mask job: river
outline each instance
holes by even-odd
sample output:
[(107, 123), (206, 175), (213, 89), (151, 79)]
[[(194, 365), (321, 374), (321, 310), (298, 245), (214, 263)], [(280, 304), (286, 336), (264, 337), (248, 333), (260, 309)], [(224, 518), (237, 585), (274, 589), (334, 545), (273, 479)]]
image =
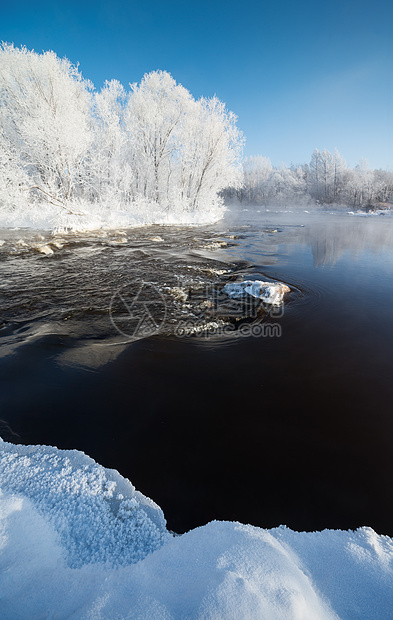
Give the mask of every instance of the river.
[[(83, 450), (104, 466), (117, 469), (163, 508), (170, 529), (180, 533), (214, 519), (235, 520), (269, 528), (282, 524), (301, 531), (329, 528), (352, 529), (365, 524), (384, 534), (393, 535), (393, 502), (390, 491), (393, 468), (392, 436), (393, 368), (393, 218), (326, 213), (250, 211), (228, 214), (219, 224), (203, 227), (151, 227), (91, 233), (46, 232), (22, 229), (0, 230), (1, 355), (0, 360), (0, 435), (7, 441)], [(281, 281), (290, 287), (282, 306), (273, 308), (250, 300), (229, 300), (222, 290), (226, 283), (246, 280)]]

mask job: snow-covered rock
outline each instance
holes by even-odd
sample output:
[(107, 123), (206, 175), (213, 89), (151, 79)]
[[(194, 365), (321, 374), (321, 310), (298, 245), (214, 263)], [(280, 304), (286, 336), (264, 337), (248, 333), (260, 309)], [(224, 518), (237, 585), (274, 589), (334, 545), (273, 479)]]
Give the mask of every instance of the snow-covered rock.
[(284, 295), (291, 290), (287, 285), (279, 282), (274, 283), (257, 280), (253, 281), (247, 280), (242, 282), (228, 283), (224, 286), (223, 290), (230, 298), (239, 299), (249, 296), (259, 299), (265, 303), (273, 305), (280, 305), (283, 301)]

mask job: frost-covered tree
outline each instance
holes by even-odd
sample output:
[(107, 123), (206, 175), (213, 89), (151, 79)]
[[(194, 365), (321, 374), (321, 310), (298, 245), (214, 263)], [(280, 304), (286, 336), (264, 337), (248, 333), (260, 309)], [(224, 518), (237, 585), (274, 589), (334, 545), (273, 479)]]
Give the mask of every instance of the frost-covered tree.
[(129, 156), (134, 175), (134, 196), (167, 207), (172, 180), (173, 168), (184, 138), (182, 131), (192, 97), (187, 90), (176, 83), (169, 73), (162, 71), (155, 71), (144, 76), (140, 84), (131, 84), (132, 92), (129, 98), (127, 108), (126, 121), (129, 143)]
[(363, 159), (350, 173), (347, 190), (350, 201), (354, 207), (359, 207), (363, 206), (368, 207), (372, 206), (378, 199), (378, 194), (381, 188), (375, 181), (374, 171), (370, 169), (367, 161)]
[(243, 141), (241, 132), (237, 129), (235, 115), (227, 111), (224, 104), (215, 97), (195, 101), (187, 90), (179, 84), (166, 72), (156, 71), (144, 76), (140, 85), (133, 85), (127, 108), (126, 127), (129, 143), (129, 156), (134, 176), (134, 196), (168, 209), (173, 205), (188, 210), (194, 210), (219, 201), (218, 193), (228, 185), (237, 186), (241, 183), (240, 160)]
[[(393, 200), (393, 172), (369, 169), (367, 162), (363, 161), (353, 169), (349, 168), (337, 149), (332, 153), (325, 149), (321, 151), (315, 149), (312, 155), (310, 163), (300, 166), (287, 168), (283, 165), (277, 168), (271, 165), (270, 159), (262, 156), (253, 156), (246, 158), (243, 162), (244, 186), (238, 191), (236, 196), (239, 201), (259, 205), (272, 206), (283, 205), (300, 205), (312, 202), (323, 205), (340, 204), (353, 207), (370, 208), (379, 203), (387, 203)], [(226, 197), (231, 199), (235, 197), (233, 192), (226, 192)]]
[(165, 71), (154, 71), (144, 76), (140, 84), (132, 84), (129, 92), (117, 81), (106, 82), (100, 92), (92, 92), (92, 85), (84, 80), (77, 67), (66, 59), (59, 59), (52, 51), (41, 54), (3, 43), (0, 48), (0, 118), (1, 122), (0, 149), (0, 199), (3, 204), (15, 205), (17, 197), (33, 203), (43, 200), (71, 211), (72, 202), (132, 212), (148, 205), (151, 212), (207, 210), (220, 202), (219, 192), (230, 184), (237, 188), (241, 182), (240, 160), (243, 138), (236, 126), (236, 118), (218, 98), (196, 100)]
[(294, 203), (298, 204), (307, 201), (306, 192), (305, 172), (302, 166), (287, 168), (283, 165), (277, 168), (273, 167), (269, 158), (261, 156), (250, 156), (243, 161), (243, 172), (244, 186), (237, 192), (237, 196), (240, 201), (250, 204), (262, 205), (266, 206), (271, 205), (281, 205)]
[(315, 148), (310, 163), (302, 166), (287, 168), (283, 165), (278, 168), (271, 166), (270, 160), (261, 156), (249, 157), (243, 161), (244, 175), (244, 187), (237, 192), (240, 201), (245, 201), (250, 204), (277, 205), (299, 205), (311, 202), (323, 205), (340, 204), (347, 206), (359, 208), (372, 208), (379, 203), (385, 203), (393, 202), (393, 172), (378, 170), (371, 170), (366, 161), (362, 161), (353, 169), (349, 168), (337, 149), (332, 153), (326, 150), (320, 151)]
[(11, 205), (13, 209), (23, 206), (26, 201), (26, 194), (25, 189), (28, 185), (29, 180), (26, 173), (21, 164), (20, 159), (15, 147), (4, 132), (3, 120), (0, 109), (0, 207)]
[(336, 148), (333, 154), (325, 149), (321, 152), (316, 148), (312, 155), (310, 163), (307, 170), (307, 180), (308, 192), (313, 199), (321, 203), (328, 204), (339, 202), (341, 193), (345, 184), (345, 179), (347, 172), (347, 167), (345, 162)]
[(84, 175), (84, 163), (91, 141), (89, 84), (83, 79), (76, 66), (66, 59), (60, 59), (52, 52), (37, 54), (23, 47), (19, 49), (7, 44), (2, 44), (0, 48), (0, 105), (3, 131), (14, 152), (18, 153), (20, 164), (29, 177), (30, 187), (48, 197), (56, 204), (62, 204), (72, 199), (80, 191)]
[(247, 157), (243, 162), (244, 185), (245, 189), (243, 198), (250, 204), (262, 204), (267, 205), (272, 198), (273, 190), (270, 181), (273, 169), (270, 158), (260, 155)]
[(125, 204), (133, 198), (133, 184), (134, 176), (131, 164), (132, 160), (130, 140), (125, 125), (126, 108), (128, 95), (123, 86), (116, 79), (110, 82), (106, 81), (102, 90), (94, 95), (94, 103), (93, 126), (94, 136), (88, 168), (86, 169), (85, 186), (90, 196), (97, 201), (105, 204), (109, 202)]
[(306, 193), (306, 184), (304, 171), (301, 166), (294, 166), (290, 168), (286, 168), (283, 166), (276, 170), (272, 182), (274, 190), (275, 201), (284, 205), (299, 204), (306, 203), (308, 200)]
[(207, 203), (219, 202), (218, 193), (226, 187), (238, 188), (242, 183), (241, 158), (243, 143), (242, 135), (236, 125), (236, 116), (232, 113), (227, 111), (223, 102), (214, 97), (210, 99), (203, 98), (192, 104), (192, 111), (188, 116), (185, 125), (186, 133), (180, 156), (181, 172), (181, 185), (182, 199), (186, 201), (187, 208), (194, 210)]
[(374, 182), (376, 186), (377, 200), (382, 203), (387, 203), (392, 201), (393, 195), (393, 171), (388, 171), (380, 169), (374, 170)]

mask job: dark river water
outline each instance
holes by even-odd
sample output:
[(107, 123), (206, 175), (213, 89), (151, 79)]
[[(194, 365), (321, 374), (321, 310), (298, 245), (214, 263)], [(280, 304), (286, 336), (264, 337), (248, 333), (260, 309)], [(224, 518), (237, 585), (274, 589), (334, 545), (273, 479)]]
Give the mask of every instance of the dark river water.
[[(393, 217), (248, 211), (206, 228), (148, 228), (93, 234), (42, 233), (25, 230), (0, 231), (1, 357), (0, 434), (6, 441), (55, 445), (61, 448), (82, 450), (107, 467), (117, 469), (163, 508), (170, 529), (180, 533), (214, 519), (236, 520), (265, 528), (285, 524), (294, 529), (355, 528), (364, 524), (393, 537), (393, 500), (391, 490), (393, 467)], [(230, 302), (222, 291), (225, 283), (249, 279), (285, 282), (290, 287), (283, 308), (271, 308), (242, 300)]]

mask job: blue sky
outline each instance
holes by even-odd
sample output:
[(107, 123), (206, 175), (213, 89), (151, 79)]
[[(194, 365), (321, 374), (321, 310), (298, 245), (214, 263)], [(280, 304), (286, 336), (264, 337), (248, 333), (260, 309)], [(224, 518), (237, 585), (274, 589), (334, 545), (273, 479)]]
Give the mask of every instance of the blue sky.
[(79, 62), (82, 73), (100, 89), (105, 79), (117, 78), (124, 84), (140, 81), (144, 73), (157, 69), (167, 70), (196, 97), (217, 94), (238, 117), (238, 124), (246, 136), (245, 155), (263, 154), (270, 157), (274, 165), (309, 162), (313, 148), (333, 150), (336, 146), (352, 167), (365, 157), (372, 167), (393, 168), (393, 4), (387, 0), (327, 2), (310, 1), (218, 0), (119, 1), (20, 1), (0, 0), (0, 39), (40, 51), (50, 49), (74, 62)]

